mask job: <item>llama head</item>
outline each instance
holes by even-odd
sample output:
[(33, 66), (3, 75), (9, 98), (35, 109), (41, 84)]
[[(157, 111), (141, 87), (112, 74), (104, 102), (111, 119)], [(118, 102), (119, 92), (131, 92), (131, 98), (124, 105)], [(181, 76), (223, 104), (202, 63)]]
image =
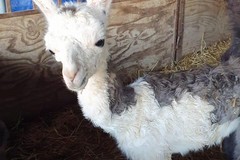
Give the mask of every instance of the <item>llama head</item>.
[(98, 68), (106, 64), (106, 60), (108, 57), (108, 53), (105, 41), (106, 34), (107, 18), (111, 3), (112, 0), (88, 0), (87, 3), (66, 3), (62, 6), (59, 9), (52, 0), (34, 0), (34, 1), (43, 13), (47, 19), (48, 25), (47, 31), (45, 37), (45, 41), (46, 49), (50, 51), (54, 55), (56, 60), (62, 62), (62, 72), (64, 80), (67, 86), (71, 90), (78, 91), (83, 89), (86, 85), (90, 77), (96, 72)]

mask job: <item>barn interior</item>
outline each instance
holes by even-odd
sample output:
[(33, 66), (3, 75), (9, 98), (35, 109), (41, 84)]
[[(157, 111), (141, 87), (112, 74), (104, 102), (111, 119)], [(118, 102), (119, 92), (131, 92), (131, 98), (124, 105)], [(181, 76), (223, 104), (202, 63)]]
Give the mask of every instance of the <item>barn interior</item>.
[[(68, 90), (63, 81), (61, 71), (61, 64), (55, 61), (51, 54), (45, 50), (44, 37), (47, 24), (45, 18), (31, 0), (16, 1), (12, 0), (0, 0), (0, 100), (0, 119), (6, 124), (9, 131), (8, 144), (6, 148), (7, 159), (16, 160), (86, 160), (90, 159), (119, 160), (127, 159), (121, 153), (112, 137), (95, 127), (87, 120), (83, 116), (77, 101), (76, 94)], [(147, 73), (154, 72), (168, 73), (197, 68), (205, 64), (218, 65), (221, 56), (228, 48), (231, 42), (231, 29), (225, 0), (214, 1), (210, 0), (114, 0), (109, 19), (108, 35), (107, 42), (109, 46), (111, 55), (110, 64), (113, 69), (120, 74), (126, 84)], [(192, 152), (185, 156), (173, 155), (172, 160), (221, 160), (225, 158), (220, 145), (197, 152)], [(58, 5), (67, 1), (57, 0)]]

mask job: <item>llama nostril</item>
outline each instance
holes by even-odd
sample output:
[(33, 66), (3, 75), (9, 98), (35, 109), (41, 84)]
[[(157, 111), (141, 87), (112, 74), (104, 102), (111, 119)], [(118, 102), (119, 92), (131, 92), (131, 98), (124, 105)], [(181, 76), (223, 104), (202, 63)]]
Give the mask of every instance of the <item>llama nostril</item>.
[(70, 79), (71, 79), (71, 82), (73, 82), (73, 81), (76, 76), (77, 72), (75, 73), (74, 73)]
[(86, 78), (87, 80), (86, 75), (82, 81), (82, 82), (81, 86), (82, 85), (86, 83)]
[(70, 80), (71, 80), (72, 83), (77, 73), (77, 70), (76, 72), (72, 71), (63, 70), (63, 75), (65, 76)]

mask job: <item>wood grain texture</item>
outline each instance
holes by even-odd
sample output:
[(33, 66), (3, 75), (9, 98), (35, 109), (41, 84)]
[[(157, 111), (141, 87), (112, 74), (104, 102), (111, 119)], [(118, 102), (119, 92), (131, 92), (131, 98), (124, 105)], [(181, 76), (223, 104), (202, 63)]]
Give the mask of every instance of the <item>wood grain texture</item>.
[(176, 4), (176, 0), (116, 0), (112, 7), (110, 19), (110, 25), (108, 29), (108, 40), (112, 57), (111, 60), (112, 65), (118, 70), (130, 72), (135, 72), (139, 69), (149, 69), (153, 68), (157, 64), (164, 65), (172, 61), (174, 56), (174, 44), (175, 32)]
[[(200, 50), (202, 36), (204, 35), (204, 39), (207, 45), (209, 45), (217, 41), (225, 39), (230, 35), (230, 27), (228, 23), (228, 17), (226, 7), (226, 2), (223, 0), (185, 0), (185, 13), (184, 28), (182, 52), (183, 55), (191, 52)], [(178, 54), (178, 58), (182, 57)]]
[[(156, 69), (173, 61), (175, 56), (179, 59), (184, 54), (194, 51), (199, 50), (201, 45), (201, 39), (204, 33), (204, 40), (208, 45), (219, 40), (224, 39), (230, 34), (227, 15), (224, 0), (184, 0), (179, 0), (114, 0), (110, 16), (110, 21), (108, 29), (108, 36), (107, 41), (109, 45), (111, 54), (110, 66), (123, 75), (135, 73), (139, 70), (148, 70), (154, 68)], [(66, 89), (62, 81), (61, 72), (61, 65), (55, 62), (51, 56), (45, 52), (45, 48), (43, 38), (45, 33), (46, 23), (44, 17), (36, 11), (31, 11), (32, 15), (17, 14), (17, 17), (10, 17), (10, 14), (0, 16), (0, 22), (0, 119), (12, 119), (20, 114), (27, 115), (35, 114), (43, 110), (68, 103), (73, 101), (76, 97)], [(184, 15), (183, 34), (182, 31), (181, 20), (176, 19), (184, 10)], [(182, 44), (175, 43), (178, 38), (178, 32), (181, 32)], [(185, 8), (177, 6), (180, 2), (185, 5)], [(178, 54), (174, 55), (177, 49)]]
[(9, 13), (11, 12), (11, 5), (10, 0), (5, 0), (6, 12)]
[[(43, 38), (45, 33), (46, 24), (45, 19), (41, 14), (29, 15), (0, 19), (0, 111), (0, 118), (17, 117), (21, 112), (24, 116), (34, 114), (46, 109), (62, 104), (65, 104), (77, 98), (67, 91), (62, 81), (61, 72), (61, 66), (53, 60), (51, 56), (44, 51), (45, 49)], [(139, 69), (152, 69), (156, 64), (163, 65), (172, 61), (174, 56), (175, 24), (176, 20), (175, 18), (176, 0), (115, 0), (112, 7), (110, 18), (110, 23), (108, 29), (108, 42), (111, 54), (111, 65), (120, 73), (128, 73), (135, 72)]]
[(44, 18), (40, 15), (32, 15), (30, 16), (25, 16), (2, 19), (0, 21), (0, 95), (0, 119), (3, 119), (9, 122), (13, 122), (19, 118), (19, 116), (33, 116), (40, 113), (42, 111), (56, 107), (59, 107), (76, 101), (76, 98), (74, 94), (67, 90), (62, 80), (61, 73), (61, 65), (55, 62), (55, 60), (49, 54), (45, 53), (43, 38), (46, 24)]

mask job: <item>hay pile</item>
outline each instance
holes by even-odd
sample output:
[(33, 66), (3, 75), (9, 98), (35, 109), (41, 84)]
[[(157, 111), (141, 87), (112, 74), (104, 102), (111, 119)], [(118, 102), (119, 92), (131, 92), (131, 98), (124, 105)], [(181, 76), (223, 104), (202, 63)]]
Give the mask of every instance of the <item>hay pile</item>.
[(177, 62), (168, 66), (163, 67), (161, 70), (161, 72), (165, 73), (169, 73), (178, 71), (183, 70), (188, 70), (200, 67), (203, 65), (207, 64), (213, 66), (215, 66), (219, 64), (221, 56), (229, 47), (231, 42), (231, 39), (229, 38), (226, 40), (217, 42), (211, 46), (207, 47), (201, 47), (200, 51), (191, 53), (188, 54), (180, 60)]
[[(94, 128), (90, 122), (84, 119), (78, 105), (72, 105), (55, 112), (51, 112), (41, 116), (30, 122), (19, 122), (11, 131), (10, 142), (7, 154), (8, 158), (12, 160), (98, 160), (123, 160), (125, 159), (117, 148), (113, 139), (99, 129), (98, 128)], [(208, 48), (202, 48), (200, 52), (188, 55), (178, 62), (172, 65), (162, 68), (161, 72), (167, 73), (182, 70), (186, 70), (198, 67), (204, 64), (217, 65), (221, 55), (228, 47), (230, 43), (230, 39), (226, 41), (219, 42)], [(174, 155), (172, 160), (224, 160), (223, 155), (219, 148), (215, 147), (216, 148), (207, 149), (202, 152), (196, 153), (192, 153), (182, 158), (180, 155)]]

